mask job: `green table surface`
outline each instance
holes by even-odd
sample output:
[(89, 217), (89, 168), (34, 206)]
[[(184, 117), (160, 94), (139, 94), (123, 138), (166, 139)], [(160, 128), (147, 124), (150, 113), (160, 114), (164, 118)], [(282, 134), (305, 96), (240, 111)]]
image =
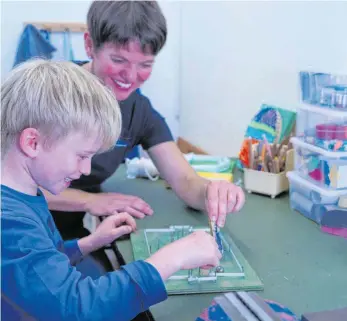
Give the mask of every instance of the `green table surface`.
[[(287, 306), (300, 316), (303, 313), (333, 309), (347, 306), (347, 240), (342, 238), (322, 233), (317, 225), (296, 212), (292, 211), (289, 205), (288, 193), (274, 199), (264, 196), (252, 194), (246, 194), (246, 203), (242, 210), (238, 213), (228, 217), (225, 228), (250, 264), (264, 283), (264, 291), (258, 292), (260, 296), (279, 302)], [(154, 211), (153, 216), (137, 221), (138, 229), (167, 227), (172, 224), (187, 224), (195, 226), (208, 225), (205, 214), (187, 208), (171, 189), (166, 189), (162, 180), (154, 182), (146, 179), (126, 179), (125, 166), (121, 166), (116, 173), (103, 184), (103, 190), (139, 196), (151, 205)], [(218, 293), (213, 294), (173, 295), (163, 302), (151, 308), (156, 321), (189, 321), (193, 321)], [(133, 261), (133, 256), (130, 240), (124, 240), (117, 243), (126, 261)]]

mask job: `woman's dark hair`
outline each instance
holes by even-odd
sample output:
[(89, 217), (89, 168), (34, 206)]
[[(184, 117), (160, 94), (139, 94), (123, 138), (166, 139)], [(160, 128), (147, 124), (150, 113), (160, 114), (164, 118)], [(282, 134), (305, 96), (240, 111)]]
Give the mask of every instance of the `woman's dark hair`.
[(141, 45), (142, 50), (146, 53), (157, 55), (165, 44), (167, 35), (167, 29), (166, 20), (157, 2), (155, 1), (93, 1), (88, 11), (87, 20), (88, 29), (95, 48), (97, 50), (107, 43), (114, 43), (121, 46), (125, 46), (131, 41), (138, 41)]

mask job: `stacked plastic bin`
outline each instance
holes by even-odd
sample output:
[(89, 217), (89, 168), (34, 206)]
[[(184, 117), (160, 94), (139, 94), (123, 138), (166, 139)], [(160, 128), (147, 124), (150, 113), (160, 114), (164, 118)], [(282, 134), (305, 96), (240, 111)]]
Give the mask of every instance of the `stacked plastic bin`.
[(337, 229), (347, 228), (347, 76), (336, 76), (327, 74), (300, 72), (302, 103), (297, 112), (296, 137), (291, 138), (295, 151), (295, 170), (287, 173), (290, 185), (290, 201), (291, 207), (321, 225), (326, 232), (338, 234)]

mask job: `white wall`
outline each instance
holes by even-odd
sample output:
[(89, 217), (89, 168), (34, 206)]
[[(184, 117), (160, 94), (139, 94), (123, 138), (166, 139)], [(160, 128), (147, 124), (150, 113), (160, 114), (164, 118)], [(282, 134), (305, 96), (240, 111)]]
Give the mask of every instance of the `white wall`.
[[(85, 22), (88, 9), (91, 1), (55, 1), (51, 0), (39, 1), (21, 1), (1, 0), (1, 80), (11, 69), (14, 62), (16, 51), (20, 36), (23, 30), (23, 23), (29, 21), (68, 22)], [(180, 2), (161, 1), (160, 4), (167, 19), (169, 33), (166, 45), (157, 58), (157, 63), (154, 68), (152, 76), (142, 89), (144, 93), (149, 96), (154, 106), (166, 119), (175, 137), (178, 135), (178, 121), (177, 117), (179, 106), (179, 52), (180, 30)], [(83, 42), (83, 35), (82, 34), (73, 34), (71, 36), (75, 59), (83, 60), (87, 59), (84, 49)], [(63, 38), (62, 34), (52, 35), (52, 43), (59, 50), (55, 55), (55, 59), (63, 58)]]
[[(1, 21), (1, 57), (2, 79), (11, 69), (13, 65), (20, 36), (23, 30), (23, 23), (30, 21), (61, 22), (80, 22), (84, 23), (86, 20), (86, 16), (90, 1), (19, 1), (3, 0), (1, 3), (2, 14)], [(84, 51), (83, 42), (83, 33), (79, 34), (72, 34), (72, 44), (76, 59), (86, 59), (87, 57)], [(62, 56), (62, 34), (52, 35), (52, 43), (59, 51), (56, 56)]]
[(181, 2), (177, 1), (164, 0), (159, 2), (166, 18), (168, 27), (168, 37), (165, 46), (156, 59), (152, 74), (148, 81), (143, 85), (142, 92), (150, 98), (154, 108), (156, 108), (165, 118), (175, 138), (177, 138), (179, 134), (180, 93), (180, 61), (181, 27), (180, 23), (181, 9)]
[[(143, 88), (143, 92), (150, 97), (153, 104), (166, 118), (175, 136), (179, 135), (211, 153), (232, 156), (237, 155), (247, 124), (263, 102), (294, 110), (298, 102), (298, 71), (305, 69), (347, 74), (347, 41), (345, 41), (347, 2), (334, 2), (304, 1), (298, 2), (266, 1), (173, 1), (165, 0), (160, 2), (168, 23), (168, 42), (158, 57), (152, 76)], [(12, 67), (19, 38), (25, 21), (33, 20), (42, 21), (69, 21), (84, 22), (90, 1), (31, 1), (2, 1), (1, 38), (1, 58), (2, 76), (6, 74)], [(82, 35), (73, 35), (73, 45), (76, 58), (81, 59), (85, 58)], [(62, 38), (53, 40), (58, 47)]]
[(181, 112), (180, 135), (211, 153), (237, 156), (246, 127), (252, 117), (263, 102), (294, 110), (299, 100), (298, 81), (297, 72), (303, 69), (347, 74), (347, 43), (345, 34), (347, 29), (347, 2), (295, 1), (291, 2), (271, 1), (267, 2), (229, 1), (186, 1), (182, 3), (181, 84)]

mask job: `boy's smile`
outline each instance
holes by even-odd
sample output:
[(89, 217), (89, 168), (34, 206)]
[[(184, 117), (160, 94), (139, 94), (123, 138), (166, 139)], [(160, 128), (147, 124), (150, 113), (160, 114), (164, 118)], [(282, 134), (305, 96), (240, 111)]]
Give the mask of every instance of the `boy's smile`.
[(66, 137), (49, 148), (41, 145), (38, 147), (39, 149), (37, 156), (30, 161), (29, 170), (32, 177), (39, 185), (53, 194), (58, 194), (70, 186), (72, 180), (79, 179), (81, 175), (89, 175), (91, 170), (91, 159), (92, 157), (100, 147), (100, 143), (96, 141), (97, 134), (92, 135), (88, 138), (82, 132), (76, 132), (70, 134)]

